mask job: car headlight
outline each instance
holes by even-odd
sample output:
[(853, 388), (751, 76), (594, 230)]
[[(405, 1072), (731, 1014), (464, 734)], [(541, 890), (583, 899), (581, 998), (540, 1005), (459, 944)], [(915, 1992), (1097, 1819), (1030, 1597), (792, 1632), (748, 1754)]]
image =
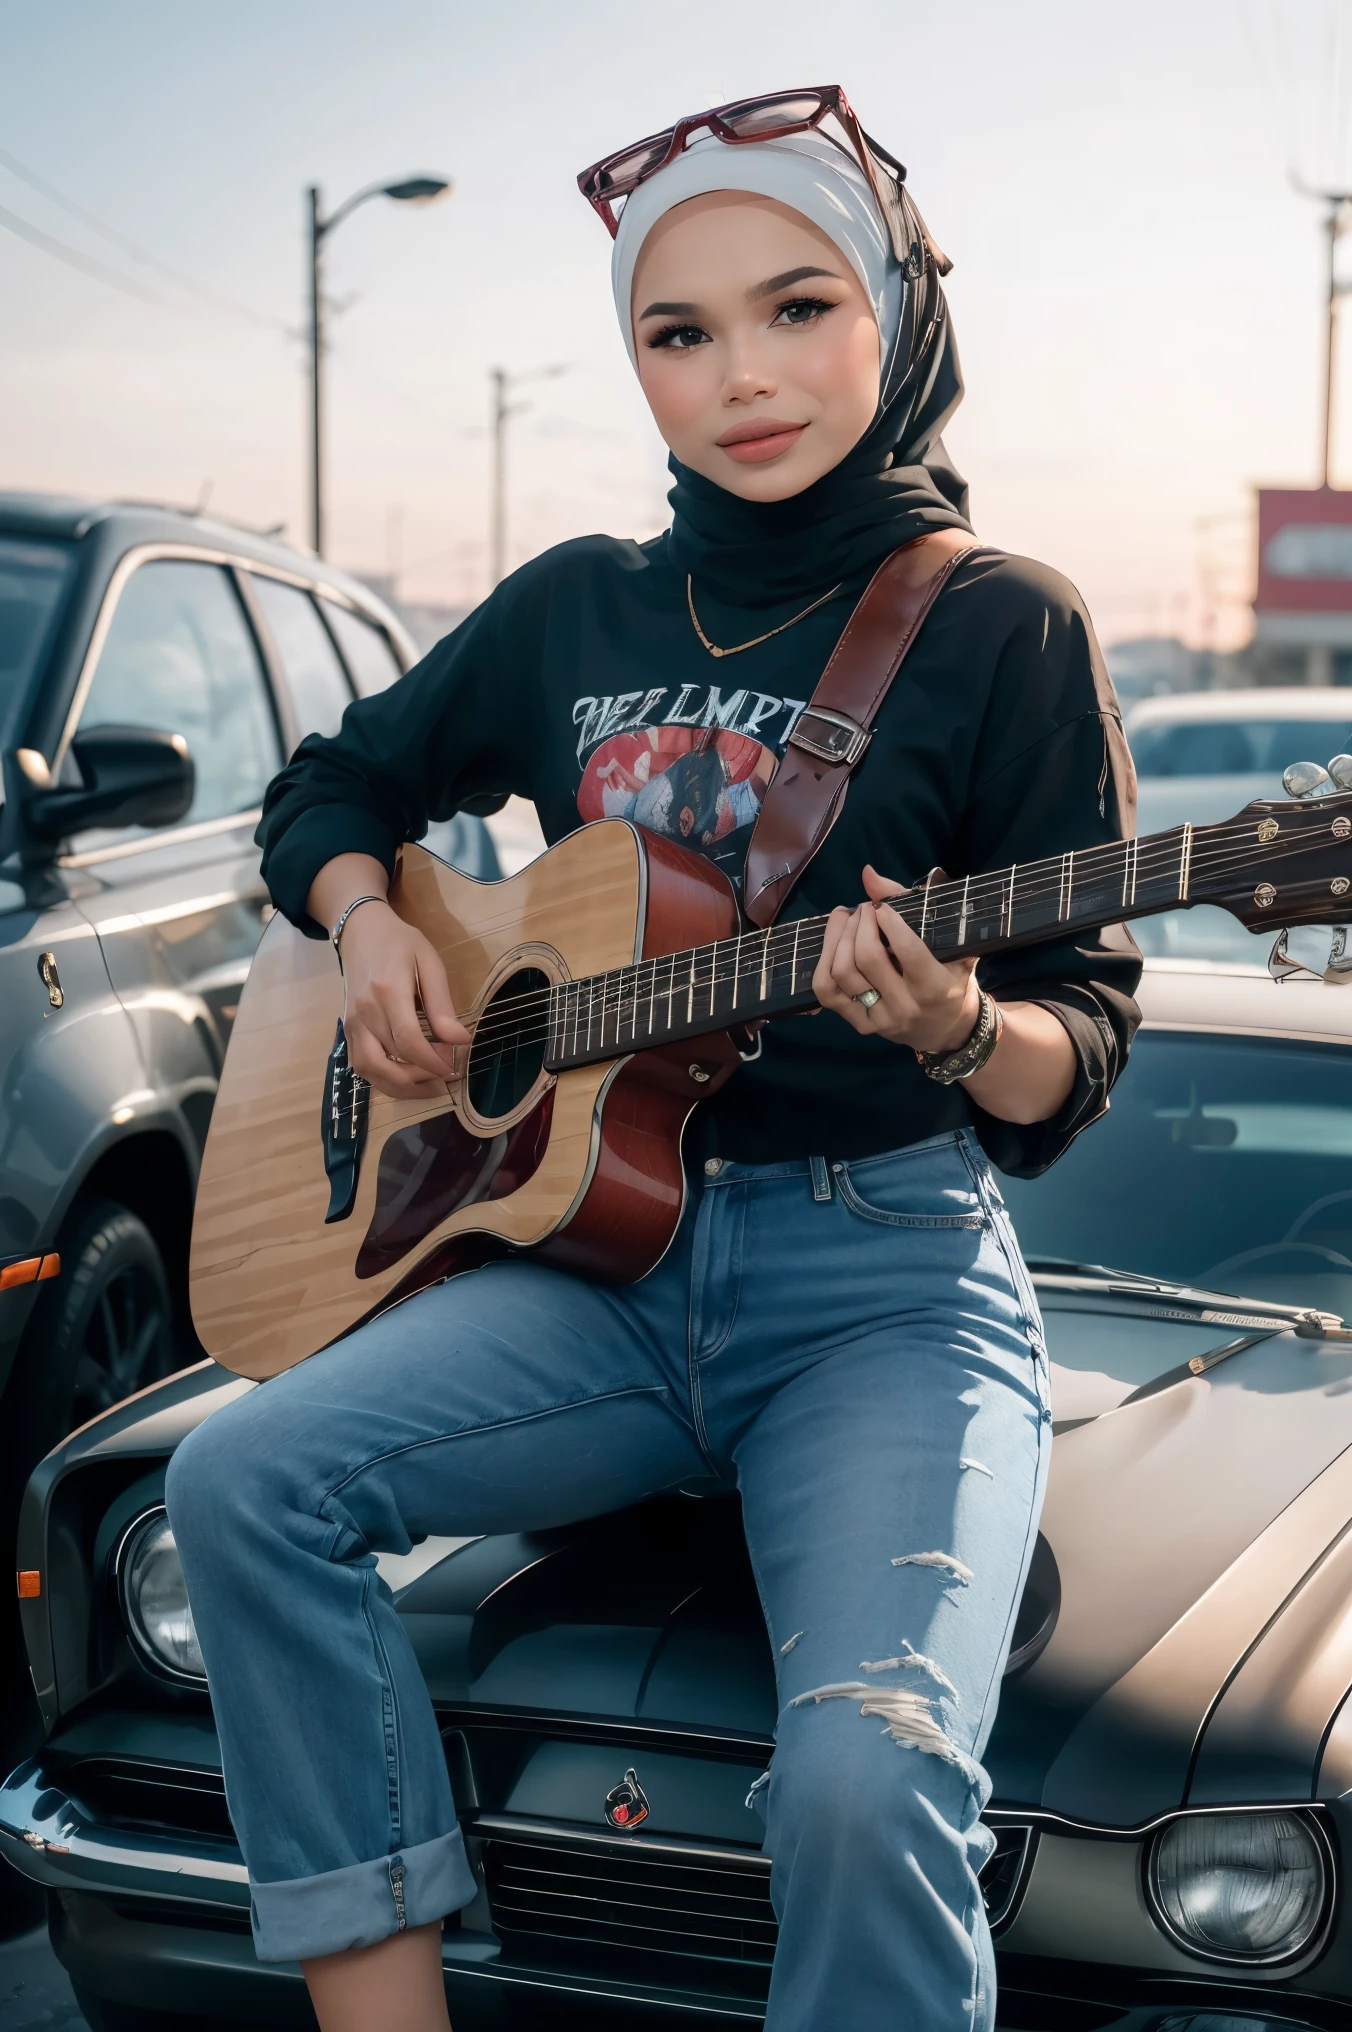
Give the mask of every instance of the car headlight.
[(1175, 1820), (1159, 1835), (1150, 1852), (1148, 1881), (1156, 1917), (1181, 1946), (1200, 1956), (1231, 1962), (1263, 1963), (1291, 1959), (1308, 1947), (1320, 1928), (1327, 1908), (1330, 1872), (1325, 1840), (1308, 1819), (1293, 1813), (1255, 1812), (1192, 1815)]
[(204, 1684), (206, 1677), (180, 1561), (168, 1517), (162, 1509), (150, 1513), (131, 1528), (123, 1542), (118, 1560), (123, 1616), (133, 1642), (154, 1669), (178, 1679)]

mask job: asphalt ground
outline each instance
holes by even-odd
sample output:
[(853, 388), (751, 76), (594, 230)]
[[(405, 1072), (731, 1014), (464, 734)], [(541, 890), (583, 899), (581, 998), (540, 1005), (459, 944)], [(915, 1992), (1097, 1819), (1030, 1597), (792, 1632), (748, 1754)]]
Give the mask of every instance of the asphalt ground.
[[(69, 1981), (49, 1945), (45, 1925), (0, 1943), (0, 2032), (88, 2032), (87, 2022), (77, 2006)], [(174, 2021), (156, 2018), (154, 2032), (206, 2032), (200, 2019)], [(247, 2032), (268, 2032), (268, 2027), (255, 2018), (248, 2019)], [(224, 2021), (212, 2021), (211, 2032), (234, 2032)], [(238, 2032), (245, 2032), (244, 2021), (240, 2021)]]
[(0, 2027), (9, 2032), (87, 2032), (86, 2022), (78, 2008), (68, 1981), (49, 1946), (45, 1926), (0, 1945)]

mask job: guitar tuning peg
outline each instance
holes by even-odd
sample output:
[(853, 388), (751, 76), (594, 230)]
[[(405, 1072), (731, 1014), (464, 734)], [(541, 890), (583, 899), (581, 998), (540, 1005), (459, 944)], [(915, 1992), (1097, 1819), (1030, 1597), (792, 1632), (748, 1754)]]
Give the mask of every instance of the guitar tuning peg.
[(1309, 925), (1283, 930), (1278, 933), (1268, 958), (1268, 972), (1278, 984), (1298, 975), (1306, 979), (1340, 982), (1352, 978), (1352, 963), (1346, 954), (1346, 928)]
[(1328, 770), (1318, 763), (1310, 761), (1301, 761), (1289, 765), (1283, 772), (1282, 780), (1283, 788), (1292, 799), (1305, 799), (1319, 794), (1326, 786), (1331, 788), (1333, 780)]
[(1345, 924), (1333, 928), (1331, 947), (1327, 966), (1323, 978), (1328, 985), (1352, 984), (1352, 954), (1348, 950), (1348, 928)]
[(1331, 758), (1328, 767), (1328, 773), (1338, 790), (1352, 790), (1352, 754), (1341, 753)]
[(1287, 951), (1288, 929), (1283, 929), (1278, 932), (1270, 951), (1267, 964), (1270, 977), (1278, 984), (1285, 982), (1292, 974), (1304, 971), (1300, 963), (1292, 959)]

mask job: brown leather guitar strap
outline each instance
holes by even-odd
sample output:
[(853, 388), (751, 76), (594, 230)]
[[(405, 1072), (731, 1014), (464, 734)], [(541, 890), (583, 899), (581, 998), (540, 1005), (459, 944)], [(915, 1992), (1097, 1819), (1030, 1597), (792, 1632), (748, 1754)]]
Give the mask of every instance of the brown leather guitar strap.
[(808, 705), (799, 717), (758, 814), (745, 863), (744, 906), (746, 917), (760, 929), (773, 922), (799, 877), (829, 833), (842, 809), (851, 776), (871, 741), (873, 722), (925, 619), (955, 568), (981, 546), (974, 544), (948, 557), (931, 579), (918, 585), (905, 583), (907, 545), (892, 553), (877, 570), (851, 615)]

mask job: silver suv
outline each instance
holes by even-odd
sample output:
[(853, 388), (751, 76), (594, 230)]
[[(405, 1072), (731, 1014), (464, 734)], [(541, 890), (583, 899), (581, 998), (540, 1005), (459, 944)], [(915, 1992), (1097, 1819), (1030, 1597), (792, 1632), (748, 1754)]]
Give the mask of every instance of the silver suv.
[[(276, 542), (232, 526), (156, 507), (0, 493), (0, 1297), (0, 1520), (9, 1536), (27, 1469), (72, 1427), (197, 1355), (186, 1308), (187, 1245), (195, 1179), (231, 1021), (269, 905), (253, 836), (266, 784), (305, 732), (335, 730), (349, 700), (387, 686), (414, 660), (413, 646), (394, 616), (362, 584)], [(428, 843), (482, 879), (499, 872), (481, 820), (461, 818)]]

